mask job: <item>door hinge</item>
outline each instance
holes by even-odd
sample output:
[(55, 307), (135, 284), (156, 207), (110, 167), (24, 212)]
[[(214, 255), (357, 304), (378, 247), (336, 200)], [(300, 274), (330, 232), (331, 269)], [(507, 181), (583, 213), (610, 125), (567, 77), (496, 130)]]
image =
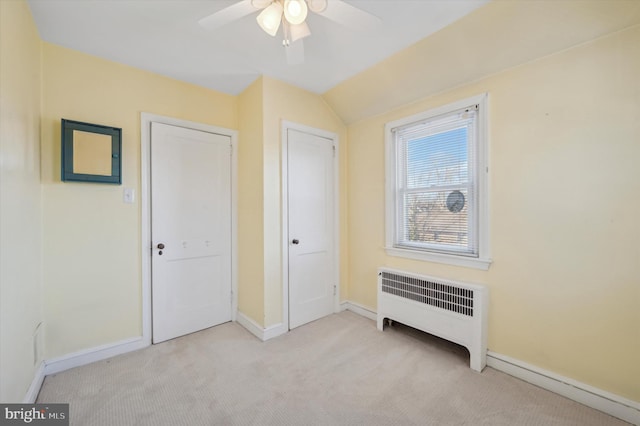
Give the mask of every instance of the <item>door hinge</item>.
[(335, 284), (333, 287), (333, 295), (336, 296), (337, 294), (337, 287)]
[(334, 145), (332, 146), (333, 152), (333, 156), (335, 159), (336, 153), (336, 146)]

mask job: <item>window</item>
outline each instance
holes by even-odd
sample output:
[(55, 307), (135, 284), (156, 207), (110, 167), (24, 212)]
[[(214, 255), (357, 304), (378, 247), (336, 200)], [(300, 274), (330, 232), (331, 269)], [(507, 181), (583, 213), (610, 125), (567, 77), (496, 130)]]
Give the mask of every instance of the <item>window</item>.
[(486, 180), (488, 171), (486, 160), (486, 94), (386, 124), (387, 140), (387, 201), (387, 254), (485, 269), (489, 267)]

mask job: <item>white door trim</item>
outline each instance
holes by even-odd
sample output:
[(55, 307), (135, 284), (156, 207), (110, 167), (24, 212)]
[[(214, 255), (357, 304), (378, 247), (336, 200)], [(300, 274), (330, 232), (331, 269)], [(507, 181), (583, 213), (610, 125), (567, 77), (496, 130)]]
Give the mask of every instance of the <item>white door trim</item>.
[(336, 287), (336, 293), (334, 297), (334, 313), (340, 312), (340, 243), (340, 225), (339, 188), (339, 139), (337, 134), (308, 126), (288, 121), (282, 119), (281, 128), (281, 164), (282, 204), (281, 208), (282, 214), (282, 298), (282, 306), (283, 310), (282, 319), (283, 332), (287, 332), (289, 328), (289, 266), (288, 249), (289, 245), (288, 236), (288, 129), (299, 131), (332, 140), (335, 150), (333, 162), (334, 170), (334, 233), (333, 240), (334, 262), (334, 280)]
[(232, 320), (236, 321), (237, 303), (237, 191), (237, 155), (238, 131), (229, 129), (165, 116), (142, 112), (140, 120), (141, 124), (141, 188), (140, 192), (141, 214), (141, 243), (142, 265), (142, 321), (143, 341), (150, 346), (152, 339), (151, 279), (151, 241), (150, 166), (151, 122), (155, 122), (197, 130), (226, 136), (230, 137), (232, 147), (231, 170), (231, 278), (232, 303), (231, 310)]

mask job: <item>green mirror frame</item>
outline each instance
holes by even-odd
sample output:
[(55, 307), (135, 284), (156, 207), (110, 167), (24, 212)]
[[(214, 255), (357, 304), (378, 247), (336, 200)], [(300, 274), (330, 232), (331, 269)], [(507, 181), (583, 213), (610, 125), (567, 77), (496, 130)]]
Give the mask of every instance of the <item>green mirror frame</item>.
[(114, 184), (118, 185), (122, 183), (121, 171), (122, 167), (121, 151), (122, 147), (122, 129), (113, 127), (63, 119), (61, 119), (61, 181), (68, 181)]

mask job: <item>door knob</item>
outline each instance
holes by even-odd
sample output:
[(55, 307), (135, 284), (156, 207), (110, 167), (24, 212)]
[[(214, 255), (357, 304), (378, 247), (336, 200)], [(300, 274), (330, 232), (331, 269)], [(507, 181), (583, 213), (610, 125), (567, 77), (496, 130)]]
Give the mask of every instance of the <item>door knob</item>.
[(157, 248), (161, 250), (165, 248), (165, 245), (163, 243), (159, 243), (157, 246)]
[(292, 244), (297, 245), (299, 244), (299, 240), (297, 239), (293, 239), (292, 242)]

